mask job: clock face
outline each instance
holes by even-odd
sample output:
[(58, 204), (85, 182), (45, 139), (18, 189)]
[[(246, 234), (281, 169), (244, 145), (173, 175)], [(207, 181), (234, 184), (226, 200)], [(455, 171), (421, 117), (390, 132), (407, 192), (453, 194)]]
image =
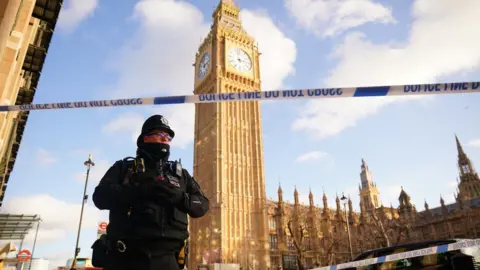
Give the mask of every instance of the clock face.
[(198, 78), (201, 79), (206, 75), (209, 69), (210, 63), (210, 55), (209, 53), (205, 53), (202, 57), (199, 64), (198, 69)]
[(244, 51), (239, 48), (231, 48), (228, 53), (228, 60), (231, 65), (236, 69), (239, 71), (243, 72), (247, 72), (251, 70), (252, 68), (252, 62), (248, 54)]

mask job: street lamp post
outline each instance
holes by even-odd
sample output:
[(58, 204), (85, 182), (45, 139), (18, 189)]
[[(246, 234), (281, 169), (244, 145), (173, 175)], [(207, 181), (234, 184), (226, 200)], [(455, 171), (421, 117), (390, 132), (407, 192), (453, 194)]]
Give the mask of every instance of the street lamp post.
[(92, 155), (90, 153), (88, 160), (84, 162), (84, 165), (87, 166), (86, 178), (84, 188), (83, 198), (82, 203), (80, 217), (78, 228), (76, 243), (74, 257), (72, 263), (71, 269), (74, 269), (76, 265), (76, 260), (78, 255), (80, 251), (79, 246), (79, 241), (82, 223), (85, 203), (88, 199), (88, 195), (85, 193), (87, 192), (88, 180), (91, 167), (95, 166), (95, 165), (92, 159)]
[(349, 222), (347, 210), (347, 199), (342, 192), (342, 196), (341, 199), (344, 204), (345, 215), (346, 219), (346, 223), (348, 238), (349, 246), (350, 260), (353, 261), (353, 255), (351, 239), (350, 231), (349, 226)]

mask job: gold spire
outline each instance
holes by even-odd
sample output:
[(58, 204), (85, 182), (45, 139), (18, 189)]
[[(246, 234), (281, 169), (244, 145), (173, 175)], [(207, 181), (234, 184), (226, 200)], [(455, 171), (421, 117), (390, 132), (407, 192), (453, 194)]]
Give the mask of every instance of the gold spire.
[(465, 153), (461, 144), (459, 140), (457, 135), (455, 134), (456, 143), (457, 147), (458, 155), (459, 159), (465, 159), (466, 157), (466, 153)]
[(312, 206), (313, 208), (314, 204), (313, 194), (310, 187), (309, 196), (309, 200), (310, 206)]
[(233, 0), (221, 0), (220, 3), (223, 4), (227, 4), (235, 6), (235, 4)]
[(299, 194), (296, 188), (296, 185), (294, 188), (294, 202), (297, 206), (299, 203)]
[(399, 200), (405, 199), (408, 200), (410, 199), (410, 197), (407, 192), (403, 189), (403, 186), (401, 186), (401, 190), (399, 198)]
[[(460, 176), (469, 175), (475, 174), (475, 172), (472, 164), (469, 158), (465, 152), (456, 134), (455, 136), (458, 154), (458, 164), (460, 171)], [(478, 178), (478, 175), (477, 177), (474, 178)], [(463, 182), (463, 178), (462, 181), (460, 182)]]
[(220, 0), (220, 1), (212, 16), (214, 18), (214, 22), (222, 20), (222, 18), (229, 18), (235, 20), (233, 21), (237, 21), (239, 20), (239, 16), (240, 10), (233, 0)]

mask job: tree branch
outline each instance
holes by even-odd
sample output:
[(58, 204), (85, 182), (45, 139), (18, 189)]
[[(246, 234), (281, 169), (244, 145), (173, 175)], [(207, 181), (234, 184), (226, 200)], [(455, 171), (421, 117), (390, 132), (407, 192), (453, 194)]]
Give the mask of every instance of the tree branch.
[(297, 251), (302, 251), (300, 244), (297, 242), (300, 242), (296, 239), (293, 227), (292, 226), (292, 220), (290, 220), (287, 224), (291, 237), (295, 247), (296, 247)]
[(297, 262), (299, 269), (299, 270), (303, 270), (305, 269), (303, 265), (304, 250), (302, 247), (304, 235), (304, 229), (302, 226), (300, 229), (300, 240), (296, 238), (296, 235), (292, 224), (292, 220), (289, 220), (287, 224), (288, 229), (294, 245), (297, 251)]
[(383, 237), (387, 247), (391, 246), (390, 240), (382, 220), (379, 219), (376, 214), (375, 211), (372, 211), (372, 219), (374, 224), (380, 232), (382, 236)]

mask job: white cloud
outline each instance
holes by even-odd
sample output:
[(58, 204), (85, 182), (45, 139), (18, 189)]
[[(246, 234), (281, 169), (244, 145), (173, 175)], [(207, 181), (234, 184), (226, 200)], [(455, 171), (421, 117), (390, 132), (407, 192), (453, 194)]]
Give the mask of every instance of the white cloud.
[(178, 147), (184, 149), (193, 141), (194, 134), (195, 108), (194, 104), (183, 104), (179, 105), (171, 105), (162, 109), (156, 109), (152, 112), (160, 113), (167, 118), (171, 127), (175, 132), (175, 137), (172, 143), (172, 147)]
[(467, 72), (479, 67), (480, 61), (480, 29), (470, 27), (480, 23), (480, 19), (475, 11), (480, 8), (480, 2), (475, 0), (465, 0), (461, 6), (456, 6), (451, 0), (418, 0), (413, 3), (413, 13), (414, 21), (411, 28), (408, 40), (402, 44), (389, 43), (385, 44), (375, 44), (367, 40), (365, 35), (358, 33), (353, 33), (346, 37), (343, 44), (334, 54), (341, 61), (328, 80), (328, 85), (362, 85), (381, 84), (388, 85), (410, 83), (432, 82), (442, 76), (449, 75), (460, 72)]
[(305, 153), (296, 158), (296, 162), (304, 162), (315, 161), (319, 161), (324, 159), (329, 156), (328, 155), (326, 152), (316, 151), (312, 151)]
[(146, 119), (139, 113), (125, 113), (119, 115), (113, 119), (104, 126), (103, 125), (102, 131), (107, 134), (117, 134), (124, 132), (131, 135), (132, 141), (136, 142), (138, 135), (140, 134), (143, 123)]
[(98, 5), (98, 0), (68, 0), (62, 8), (60, 13), (59, 18), (58, 26), (62, 29), (70, 31), (77, 27), (81, 22), (89, 17), (94, 11)]
[(480, 139), (472, 139), (474, 140), (470, 140), (468, 144), (469, 146), (476, 147), (480, 148)]
[[(116, 86), (116, 97), (179, 95), (190, 95), (193, 91), (194, 70), (192, 66), (198, 47), (208, 33), (210, 26), (206, 21), (201, 11), (193, 5), (184, 1), (162, 0), (141, 0), (135, 5), (133, 18), (140, 22), (140, 27), (136, 33), (115, 56), (111, 66), (120, 74)], [(280, 87), (286, 77), (294, 73), (294, 63), (296, 56), (296, 47), (293, 41), (285, 37), (266, 14), (256, 11), (242, 10), (242, 16), (245, 28), (259, 43), (259, 47), (262, 52), (260, 66), (262, 73), (262, 86), (269, 89)], [(154, 108), (153, 112), (161, 114), (168, 118), (176, 133), (173, 145), (179, 147), (184, 147), (193, 141), (194, 131), (194, 105), (170, 105)], [(140, 114), (120, 115), (103, 129), (108, 132), (123, 130), (133, 134), (135, 140), (145, 117)]]
[(198, 46), (209, 30), (209, 25), (205, 23), (203, 13), (190, 3), (168, 0), (141, 0), (134, 7), (133, 18), (139, 21), (140, 27), (134, 35), (115, 56), (112, 66), (121, 75), (117, 82), (118, 96), (128, 97), (135, 96), (152, 96), (193, 94), (193, 64)]
[[(107, 171), (113, 164), (106, 160), (102, 160), (96, 161), (94, 159), (95, 165), (96, 166), (91, 167), (89, 175), (89, 184), (94, 185), (98, 184), (101, 179), (105, 174)], [(75, 175), (74, 179), (80, 182), (84, 182), (86, 178), (86, 166), (84, 172), (79, 172)]]
[(323, 139), (334, 136), (348, 128), (355, 127), (359, 121), (375, 114), (381, 109), (386, 106), (393, 103), (416, 100), (420, 97), (410, 96), (406, 97), (373, 97), (361, 99), (354, 98), (327, 100), (312, 100), (307, 102), (302, 107), (298, 117), (291, 126), (294, 131), (304, 131), (311, 135), (314, 139)]
[(56, 162), (57, 160), (53, 155), (52, 153), (46, 150), (42, 149), (38, 149), (36, 156), (36, 158), (40, 165), (44, 166), (48, 166)]
[(68, 249), (69, 250), (64, 250), (51, 254), (53, 255), (46, 256), (46, 260), (47, 258), (49, 261), (49, 269), (57, 269), (58, 266), (66, 266), (67, 260), (70, 258), (72, 258), (72, 250)]
[[(37, 195), (21, 197), (13, 197), (5, 201), (1, 213), (15, 214), (38, 215), (42, 218), (37, 239), (37, 243), (49, 243), (64, 239), (69, 232), (75, 232), (78, 228), (78, 224), (81, 206), (80, 204), (75, 204), (64, 202), (46, 194), (37, 194)], [(98, 222), (101, 218), (100, 212), (91, 205), (86, 204), (84, 211), (84, 218), (82, 224), (82, 229), (96, 228)], [(29, 245), (33, 243), (36, 226), (30, 231), (25, 240), (25, 244)]]
[(371, 0), (285, 0), (285, 5), (290, 14), (295, 18), (298, 25), (320, 36), (324, 37), (337, 35), (349, 29), (357, 27), (367, 23), (375, 22), (386, 23), (394, 23), (395, 19), (393, 18), (391, 9)]
[[(333, 55), (340, 61), (325, 83), (329, 86), (338, 87), (381, 85), (396, 85), (434, 82), (443, 76), (476, 70), (480, 64), (480, 28), (474, 28), (470, 26), (480, 24), (480, 16), (474, 11), (480, 9), (480, 2), (475, 0), (465, 0), (460, 7), (448, 0), (418, 0), (413, 3), (413, 15), (414, 19), (408, 40), (401, 44), (391, 42), (386, 44), (375, 44), (369, 41), (363, 33), (353, 33), (347, 36), (342, 44)], [(358, 121), (376, 113), (382, 108), (396, 102), (423, 98), (409, 96), (409, 97), (374, 98), (363, 99), (359, 98), (340, 100), (313, 100), (308, 102), (297, 121), (291, 126), (295, 130), (303, 130), (313, 134), (318, 138), (324, 138), (335, 135), (349, 127), (354, 127)]]
[(117, 137), (120, 132), (125, 132), (131, 136), (132, 143), (136, 144), (137, 138), (141, 132), (141, 128), (145, 120), (150, 116), (154, 114), (161, 114), (168, 120), (171, 127), (175, 133), (175, 137), (172, 143), (172, 147), (178, 147), (183, 149), (193, 141), (194, 127), (194, 104), (181, 104), (179, 105), (171, 105), (167, 107), (160, 108), (155, 108), (151, 110), (148, 110), (148, 114), (143, 115), (140, 113), (128, 113), (122, 114), (112, 120), (106, 125), (103, 127), (103, 131), (107, 134), (116, 134)]
[(273, 90), (282, 87), (285, 78), (295, 73), (295, 68), (294, 64), (296, 59), (296, 45), (294, 41), (286, 37), (274, 23), (268, 15), (260, 11), (256, 11), (242, 10), (241, 17), (245, 30), (257, 40), (260, 53), (260, 69), (262, 78), (262, 90)]

